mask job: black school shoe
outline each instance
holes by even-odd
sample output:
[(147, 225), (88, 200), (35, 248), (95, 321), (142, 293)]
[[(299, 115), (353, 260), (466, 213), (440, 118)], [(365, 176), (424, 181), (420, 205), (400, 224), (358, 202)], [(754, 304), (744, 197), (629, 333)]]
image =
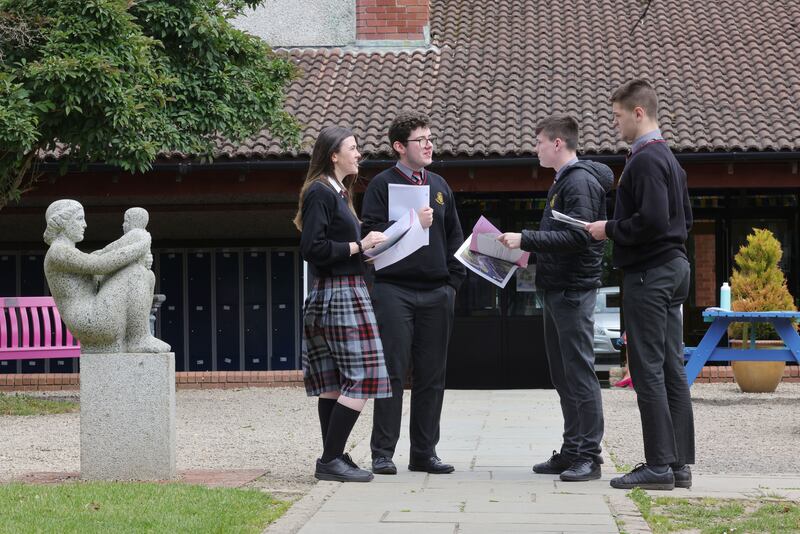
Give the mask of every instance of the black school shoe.
[(554, 450), (551, 458), (544, 462), (536, 464), (532, 468), (535, 473), (540, 474), (560, 474), (571, 467), (572, 461)]
[(674, 482), (676, 488), (691, 488), (692, 484), (692, 474), (689, 465), (685, 465), (679, 468), (672, 468), (674, 476)]
[(613, 487), (619, 489), (627, 489), (640, 488), (648, 490), (672, 490), (675, 486), (675, 479), (672, 469), (668, 467), (666, 473), (656, 473), (646, 464), (638, 464), (631, 472), (619, 477), (611, 479), (610, 484)]
[(571, 466), (560, 474), (560, 480), (567, 482), (575, 482), (595, 480), (601, 478), (601, 468), (600, 464), (588, 459), (580, 459), (573, 462)]
[(454, 472), (454, 466), (442, 462), (441, 459), (436, 456), (432, 456), (426, 460), (418, 461), (411, 460), (413, 461), (408, 466), (409, 471), (414, 471), (427, 472), (431, 474), (448, 474)]
[(321, 462), (319, 458), (316, 463), (315, 477), (319, 480), (346, 482), (370, 482), (375, 476), (370, 472), (358, 467), (348, 454), (346, 453), (326, 463)]
[(397, 468), (391, 458), (385, 457), (378, 457), (372, 460), (372, 472), (376, 474), (387, 475), (397, 475)]

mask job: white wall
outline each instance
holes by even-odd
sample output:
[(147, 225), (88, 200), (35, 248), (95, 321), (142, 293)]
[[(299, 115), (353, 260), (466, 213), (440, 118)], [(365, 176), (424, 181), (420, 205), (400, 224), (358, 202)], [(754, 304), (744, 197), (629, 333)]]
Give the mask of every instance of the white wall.
[(355, 0), (266, 0), (262, 6), (255, 10), (250, 10), (243, 16), (233, 21), (235, 26), (261, 38), (273, 47), (296, 47), (341, 46), (353, 44), (356, 38), (356, 29)]

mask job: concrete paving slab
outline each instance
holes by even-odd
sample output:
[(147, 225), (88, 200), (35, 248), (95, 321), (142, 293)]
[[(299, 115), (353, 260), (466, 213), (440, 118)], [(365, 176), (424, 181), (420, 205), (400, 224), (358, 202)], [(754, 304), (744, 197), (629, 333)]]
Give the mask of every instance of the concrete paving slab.
[[(332, 534), (336, 533), (359, 534), (454, 534), (456, 531), (456, 524), (438, 524), (424, 525), (417, 523), (400, 523), (390, 524), (382, 523), (378, 525), (369, 525), (361, 523), (327, 523), (315, 522), (308, 524), (301, 529), (298, 534)], [(485, 530), (481, 534), (487, 534)]]
[[(592, 532), (591, 527), (598, 526), (616, 526), (610, 513), (602, 514), (590, 514), (566, 516), (562, 514), (530, 513), (476, 513), (422, 512), (400, 513), (390, 512), (381, 521), (385, 523), (402, 522), (437, 523), (479, 524), (488, 525), (504, 525), (510, 523), (550, 526), (559, 525), (584, 525), (588, 532)], [(499, 529), (503, 527), (494, 527)]]
[[(395, 460), (400, 472), (394, 476), (377, 476), (370, 484), (338, 484), (299, 532), (305, 534), (338, 532), (380, 534), (408, 533), (412, 534), (577, 533), (619, 533), (613, 514), (623, 514), (626, 521), (640, 515), (624, 491), (610, 488), (609, 480), (617, 475), (608, 451), (604, 451), (603, 477), (599, 480), (582, 483), (561, 482), (555, 475), (537, 475), (530, 470), (533, 463), (546, 460), (561, 441), (562, 423), (557, 395), (552, 391), (452, 391), (446, 393), (438, 455), (458, 469), (449, 476), (407, 472), (409, 446), (406, 413)], [(694, 473), (694, 488), (650, 493), (655, 496), (684, 497), (738, 497), (779, 495), (789, 498), (800, 498), (800, 476), (790, 475), (764, 476), (741, 475), (731, 476)], [(362, 456), (362, 465), (368, 465), (369, 443), (362, 442), (356, 448)], [(641, 522), (636, 533), (649, 532)], [(608, 500), (619, 504), (610, 509)]]
[[(616, 526), (612, 527), (608, 526), (604, 527), (598, 525), (592, 526), (591, 530), (587, 530), (586, 525), (559, 525), (555, 526), (522, 524), (503, 524), (502, 529), (502, 534), (558, 534), (575, 533), (608, 534), (620, 534)], [(481, 524), (477, 525), (473, 524), (460, 524), (458, 534), (489, 534), (486, 525)]]

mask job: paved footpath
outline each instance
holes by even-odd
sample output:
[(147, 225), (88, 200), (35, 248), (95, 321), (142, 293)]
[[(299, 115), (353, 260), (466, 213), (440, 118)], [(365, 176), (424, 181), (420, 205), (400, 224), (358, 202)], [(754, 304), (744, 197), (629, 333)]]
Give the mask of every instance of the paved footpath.
[[(407, 412), (404, 416), (404, 430), (394, 459), (400, 472), (395, 476), (377, 475), (371, 484), (321, 482), (280, 520), (268, 529), (269, 533), (329, 534), (334, 531), (355, 534), (389, 534), (590, 533), (618, 533), (617, 519), (621, 521), (625, 532), (633, 534), (650, 532), (624, 492), (610, 488), (608, 480), (616, 475), (613, 464), (606, 454), (602, 480), (579, 483), (561, 482), (557, 476), (537, 475), (531, 472), (531, 464), (546, 459), (560, 442), (562, 424), (557, 395), (551, 390), (506, 390), (502, 391), (447, 391), (438, 456), (456, 466), (456, 472), (447, 476), (408, 472)], [(698, 475), (692, 489), (653, 493), (666, 496), (681, 497), (713, 496), (738, 498), (768, 495), (800, 499), (800, 475), (771, 477)], [(363, 468), (369, 466), (369, 445), (366, 439), (350, 452)]]

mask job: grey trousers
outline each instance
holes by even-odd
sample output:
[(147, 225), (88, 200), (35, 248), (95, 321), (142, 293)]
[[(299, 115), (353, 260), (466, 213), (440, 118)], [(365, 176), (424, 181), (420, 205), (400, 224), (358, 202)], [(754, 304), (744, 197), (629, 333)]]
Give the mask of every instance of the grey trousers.
[(392, 458), (400, 435), (404, 386), (409, 367), (412, 371), (412, 381), (409, 428), (411, 461), (423, 462), (436, 455), (436, 448), (440, 435), (440, 419), (443, 403), (448, 345), (452, 328), (454, 312), (455, 290), (448, 285), (428, 290), (410, 289), (389, 283), (375, 282), (371, 296), (383, 345), (386, 364), (392, 387), (392, 398), (375, 399), (371, 440), (372, 458), (383, 457)]
[(689, 292), (690, 265), (685, 258), (676, 258), (663, 265), (646, 271), (625, 273), (623, 285), (623, 303), (628, 345), (629, 370), (637, 396), (642, 425), (645, 456), (647, 464), (692, 464), (695, 460), (695, 445), (693, 413), (690, 394), (685, 372), (682, 347), (683, 329), (681, 307)]
[(604, 423), (600, 385), (594, 370), (594, 358), (593, 345), (594, 329), (593, 314), (596, 301), (596, 289), (584, 290), (546, 290), (544, 300), (544, 319), (545, 345), (550, 371), (551, 380), (559, 395), (564, 422), (563, 442), (560, 453), (570, 459), (587, 459), (601, 463), (601, 442), (604, 431)]

